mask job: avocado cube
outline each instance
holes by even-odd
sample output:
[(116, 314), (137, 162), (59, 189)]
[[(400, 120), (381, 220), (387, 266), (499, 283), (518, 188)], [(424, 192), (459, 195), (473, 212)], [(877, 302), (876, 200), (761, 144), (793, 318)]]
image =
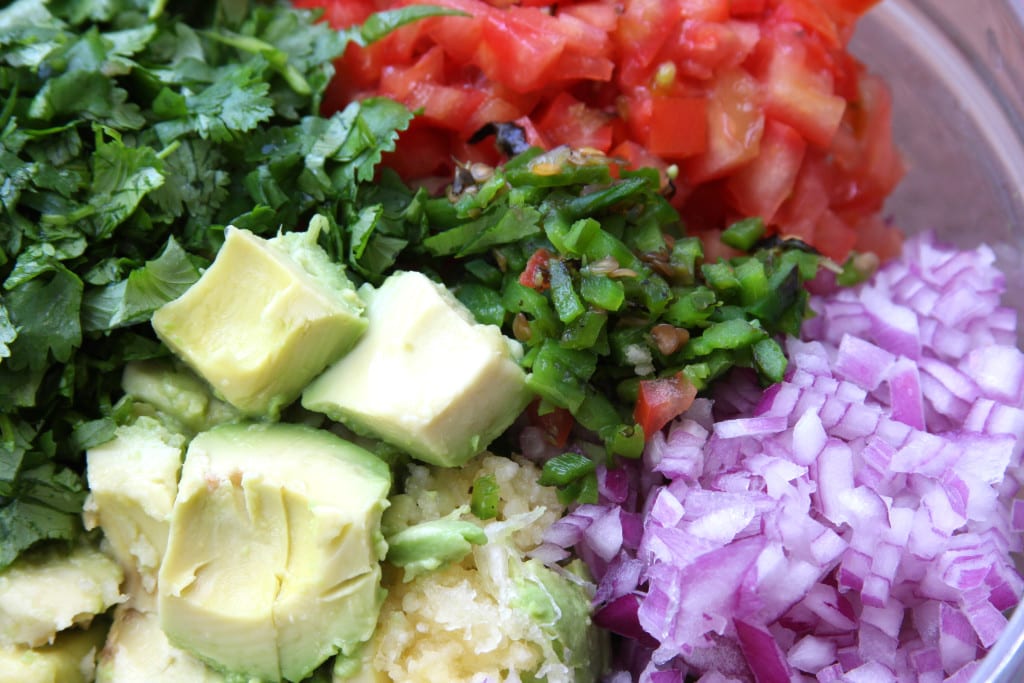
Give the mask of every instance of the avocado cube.
[(210, 384), (218, 395), (247, 415), (276, 417), (281, 408), (292, 402), (311, 379), (350, 348), (366, 328), (362, 304), (342, 266), (333, 262), (316, 243), (317, 230), (282, 235), (267, 241), (246, 230), (228, 227), (225, 241), (212, 265), (183, 295), (159, 308), (153, 315), (152, 326), (162, 341)]
[(94, 679), (96, 656), (103, 644), (108, 625), (103, 619), (96, 619), (88, 629), (71, 628), (58, 634), (53, 643), (34, 648), (19, 646), (0, 647), (0, 683), (90, 683)]
[(160, 627), (159, 618), (156, 613), (137, 609), (129, 604), (122, 604), (115, 609), (113, 622), (100, 655), (96, 670), (96, 683), (226, 683), (227, 677), (207, 667), (204, 663), (170, 644)]
[(196, 436), (188, 447), (172, 515), (168, 545), (157, 582), (159, 623), (171, 642), (225, 673), (271, 681), (303, 679), (330, 656), (370, 639), (383, 597), (380, 562), (387, 549), (379, 525), (391, 483), (390, 470), (381, 459), (327, 431), (297, 424), (277, 423), (243, 424), (224, 424)]
[(126, 571), (136, 574), (144, 590), (151, 592), (155, 591), (157, 575), (167, 542), (170, 520), (185, 443), (185, 437), (168, 430), (153, 418), (140, 417), (133, 424), (118, 427), (113, 440), (88, 450), (86, 454), (86, 474), (90, 492), (83, 513), (85, 529), (101, 528), (112, 554)]
[(0, 573), (0, 646), (16, 646), (37, 647), (52, 643), (59, 632), (72, 627), (90, 623), (92, 618), (122, 600), (120, 585), (124, 577), (122, 570), (114, 560), (90, 545), (80, 544), (68, 552), (66, 548), (55, 546), (24, 554)]
[(412, 457), (440, 466), (459, 466), (483, 450), (515, 420), (529, 400), (525, 374), (518, 361), (523, 351), (518, 343), (505, 337), (497, 326), (477, 324), (469, 311), (445, 288), (418, 272), (402, 272), (389, 276), (377, 290), (366, 288), (360, 291), (366, 304), (370, 327), (357, 345), (310, 384), (303, 393), (302, 405), (407, 451)]
[(199, 431), (204, 431), (222, 422), (237, 421), (245, 418), (235, 408), (214, 396), (210, 385), (179, 361), (167, 359), (130, 361), (126, 364), (122, 373), (121, 388), (133, 401), (134, 412), (156, 414), (165, 425), (190, 436)]

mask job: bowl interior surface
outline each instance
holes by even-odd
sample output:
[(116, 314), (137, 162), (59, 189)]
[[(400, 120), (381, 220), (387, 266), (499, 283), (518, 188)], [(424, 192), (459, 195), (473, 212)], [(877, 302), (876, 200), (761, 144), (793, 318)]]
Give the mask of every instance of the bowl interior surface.
[(1007, 303), (1024, 312), (1024, 4), (1017, 0), (883, 0), (860, 23), (850, 49), (873, 71), (884, 76), (892, 89), (894, 104), (894, 137), (908, 164), (908, 173), (886, 206), (886, 215), (907, 232), (933, 230), (945, 240), (966, 248), (986, 241), (996, 252), (1007, 279)]
[[(1018, 0), (883, 0), (860, 23), (850, 49), (874, 72), (884, 75), (893, 92), (894, 138), (908, 164), (908, 173), (886, 206), (886, 215), (907, 232), (932, 230), (944, 240), (964, 248), (987, 242), (1006, 276), (1005, 302), (1024, 314), (1024, 3)], [(1003, 635), (973, 675), (972, 683), (1010, 683), (1024, 680), (1024, 609), (1017, 609)], [(1024, 329), (1018, 328), (1019, 339), (1024, 349)]]

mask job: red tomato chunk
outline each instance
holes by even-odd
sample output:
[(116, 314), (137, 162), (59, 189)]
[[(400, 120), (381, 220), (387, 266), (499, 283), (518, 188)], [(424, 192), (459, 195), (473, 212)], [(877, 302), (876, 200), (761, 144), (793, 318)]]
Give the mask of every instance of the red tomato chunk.
[(733, 220), (756, 214), (764, 218), (773, 232), (798, 237), (840, 261), (853, 249), (889, 258), (899, 250), (899, 232), (878, 217), (884, 201), (905, 171), (891, 138), (891, 94), (845, 49), (857, 19), (878, 0), (591, 0), (559, 3), (468, 0), (294, 0), (298, 7), (325, 7), (325, 20), (338, 28), (361, 22), (372, 12), (416, 2), (451, 7), (468, 15), (436, 17), (410, 24), (370, 47), (349, 46), (324, 102), (330, 112), (353, 99), (374, 95), (389, 96), (423, 112), (387, 161), (409, 180), (452, 172), (452, 159), (498, 162), (497, 153), (490, 144), (469, 145), (466, 140), (485, 123), (503, 121), (528, 122), (532, 140), (549, 147), (563, 144), (597, 149), (635, 165), (655, 165), (676, 184), (674, 200), (691, 232), (713, 234)]

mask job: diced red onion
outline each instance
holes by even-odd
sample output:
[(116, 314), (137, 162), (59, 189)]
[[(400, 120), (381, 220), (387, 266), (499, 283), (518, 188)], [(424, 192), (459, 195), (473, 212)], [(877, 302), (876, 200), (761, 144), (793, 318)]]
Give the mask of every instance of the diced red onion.
[[(784, 340), (790, 364), (784, 381), (762, 392), (751, 372), (741, 371), (715, 389), (714, 422), (706, 399), (649, 441), (640, 465), (618, 480), (599, 472), (601, 506), (580, 506), (545, 535), (548, 542), (576, 549), (598, 579), (599, 615), (603, 622), (644, 642), (633, 649), (635, 680), (657, 680), (654, 676), (752, 676), (758, 681), (790, 680), (797, 669), (823, 681), (963, 679), (1006, 627), (1002, 612), (1016, 606), (1024, 587), (1009, 554), (1023, 549), (1024, 502), (1010, 500), (1020, 487), (1024, 429), (1024, 355), (1016, 347), (1016, 314), (998, 303), (1004, 283), (987, 248), (957, 253), (924, 235), (906, 240), (905, 259), (886, 265), (868, 285), (811, 297), (817, 316), (804, 325), (805, 338)], [(721, 668), (730, 657), (744, 659), (747, 670)]]

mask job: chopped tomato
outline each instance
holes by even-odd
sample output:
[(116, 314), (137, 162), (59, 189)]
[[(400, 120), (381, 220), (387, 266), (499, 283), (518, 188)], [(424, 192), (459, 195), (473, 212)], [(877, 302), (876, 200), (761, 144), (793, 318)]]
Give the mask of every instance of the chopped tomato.
[(546, 0), (293, 0), (298, 7), (325, 7), (324, 20), (339, 28), (363, 21), (373, 12), (416, 3), (444, 6), (462, 13), (412, 22), (366, 48), (350, 44), (324, 97), (325, 114), (340, 109), (353, 99), (387, 94), (422, 112), (385, 160), (410, 181), (450, 177), (456, 161), (500, 161), (492, 143), (467, 143), (484, 124), (513, 120), (524, 126), (531, 145), (593, 147), (622, 158), (628, 166), (651, 165), (667, 174), (675, 166), (673, 202), (689, 229), (717, 234), (732, 220), (754, 215), (764, 218), (771, 232), (798, 235), (837, 259), (852, 247), (892, 255), (893, 242), (877, 214), (905, 170), (891, 138), (891, 94), (845, 49), (857, 21), (878, 0), (566, 0), (556, 3)]
[(777, 11), (777, 16), (781, 19), (795, 21), (808, 30), (816, 32), (824, 38), (829, 45), (836, 47), (840, 46), (840, 38), (837, 25), (825, 5), (818, 0), (783, 0)]
[(545, 76), (556, 63), (565, 47), (566, 36), (552, 29), (548, 22), (540, 18), (547, 16), (534, 8), (521, 8), (520, 12), (490, 13), (484, 20), (481, 41), (477, 48), (476, 63), (487, 76), (504, 83), (514, 91), (525, 92), (536, 88), (545, 81)]
[(554, 407), (543, 413), (539, 412), (540, 401), (536, 400), (529, 405), (526, 412), (529, 423), (540, 428), (548, 442), (557, 447), (564, 447), (567, 442), (575, 422), (571, 412), (564, 408)]
[(519, 283), (525, 287), (529, 287), (538, 291), (544, 291), (550, 287), (549, 265), (552, 255), (550, 251), (545, 248), (539, 248), (532, 254), (519, 278)]
[(611, 147), (613, 134), (609, 115), (589, 107), (568, 93), (562, 92), (555, 96), (536, 124), (538, 132), (553, 146), (568, 144), (578, 147), (591, 147), (607, 153)]
[(806, 142), (795, 129), (783, 123), (768, 119), (758, 156), (731, 176), (727, 183), (727, 190), (735, 205), (744, 215), (761, 216), (767, 223), (772, 223), (776, 213), (793, 190), (806, 150)]
[(834, 84), (831, 75), (827, 70), (819, 69), (808, 63), (806, 51), (795, 25), (789, 24), (779, 28), (763, 40), (771, 45), (766, 72), (763, 76), (766, 114), (797, 129), (810, 143), (823, 148), (830, 144), (838, 128), (847, 104), (845, 100), (833, 93)]
[(681, 371), (672, 377), (641, 381), (633, 417), (643, 430), (645, 438), (649, 438), (676, 417), (683, 413), (692, 405), (697, 393), (696, 387), (687, 378)]
[(765, 7), (765, 0), (729, 0), (730, 12), (732, 16), (758, 15), (764, 11)]
[(681, 0), (681, 13), (684, 19), (698, 19), (715, 22), (724, 22), (730, 17), (730, 5), (729, 0)]
[(703, 153), (707, 148), (707, 103), (703, 97), (668, 97), (654, 96), (652, 100), (647, 146), (653, 153), (668, 159), (681, 159)]
[(686, 169), (688, 180), (692, 183), (700, 183), (729, 174), (758, 155), (764, 128), (764, 113), (758, 105), (760, 94), (758, 84), (754, 78), (740, 68), (734, 68), (722, 72), (712, 85), (707, 107), (708, 148), (705, 152), (687, 162)]

